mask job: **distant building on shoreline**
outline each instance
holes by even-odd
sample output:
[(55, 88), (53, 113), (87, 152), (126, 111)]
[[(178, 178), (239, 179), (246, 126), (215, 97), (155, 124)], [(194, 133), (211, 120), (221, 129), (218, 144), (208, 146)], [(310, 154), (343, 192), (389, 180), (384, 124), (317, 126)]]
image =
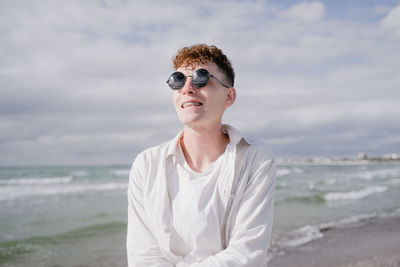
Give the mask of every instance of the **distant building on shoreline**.
[(394, 153), (390, 154), (386, 154), (382, 156), (382, 159), (389, 160), (400, 160), (400, 154)]
[(386, 154), (379, 156), (368, 156), (366, 152), (361, 152), (356, 155), (352, 157), (330, 157), (330, 156), (314, 158), (287, 158), (285, 159), (280, 157), (279, 162), (281, 164), (289, 163), (290, 164), (296, 163), (303, 164), (315, 164), (313, 163), (320, 164), (335, 164), (339, 163), (344, 164), (348, 163), (351, 164), (356, 163), (354, 162), (360, 163), (388, 161), (400, 161), (400, 153), (396, 153)]
[(360, 160), (364, 160), (368, 159), (367, 155), (368, 154), (364, 152), (360, 152), (359, 154), (358, 152), (356, 159)]

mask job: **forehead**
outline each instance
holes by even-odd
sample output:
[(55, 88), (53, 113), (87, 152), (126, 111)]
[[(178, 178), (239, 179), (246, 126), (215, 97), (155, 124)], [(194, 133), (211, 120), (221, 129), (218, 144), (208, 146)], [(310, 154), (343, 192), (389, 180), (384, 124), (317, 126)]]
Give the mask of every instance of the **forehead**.
[(198, 69), (199, 69), (203, 68), (208, 70), (211, 74), (221, 73), (220, 69), (219, 68), (216, 64), (212, 62), (207, 62), (209, 63), (195, 63), (190, 65), (182, 66), (177, 69), (177, 71), (180, 71), (187, 75), (190, 74), (191, 74)]

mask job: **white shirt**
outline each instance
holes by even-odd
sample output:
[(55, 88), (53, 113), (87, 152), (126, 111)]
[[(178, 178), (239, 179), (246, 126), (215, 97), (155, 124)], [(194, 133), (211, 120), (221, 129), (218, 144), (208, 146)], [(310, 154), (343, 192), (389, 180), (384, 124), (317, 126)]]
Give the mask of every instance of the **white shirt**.
[(218, 181), (223, 180), (219, 178), (223, 172), (224, 162), (227, 162), (227, 150), (231, 149), (228, 144), (224, 153), (215, 161), (211, 164), (205, 172), (201, 173), (192, 170), (186, 161), (183, 153), (178, 141), (177, 154), (177, 168), (174, 174), (167, 177), (169, 195), (172, 203), (172, 212), (173, 222), (171, 232), (170, 250), (176, 255), (184, 257), (185, 262), (192, 263), (200, 261), (202, 259), (215, 254), (221, 251), (221, 226), (225, 209), (221, 202), (222, 196), (218, 189)]
[[(172, 251), (176, 241), (171, 240), (171, 232), (174, 228), (173, 206), (168, 189), (168, 177), (172, 177), (177, 172), (177, 146), (182, 132), (169, 142), (145, 150), (136, 157), (131, 170), (128, 192), (128, 220), (127, 247), (128, 263), (130, 267), (135, 266), (179, 267), (188, 266), (194, 267), (241, 266), (261, 267), (267, 265), (267, 252), (271, 238), (275, 181), (275, 158), (269, 154), (261, 142), (245, 138), (231, 126), (223, 125), (223, 130), (229, 135), (230, 144), (227, 148), (224, 162), (217, 183), (216, 189), (220, 197), (220, 212), (222, 216), (222, 222), (220, 218), (219, 244), (220, 250), (207, 253), (193, 262), (194, 258), (187, 255), (178, 255)], [(215, 240), (215, 233), (208, 233), (197, 229), (203, 225), (191, 224), (186, 224), (184, 220), (179, 226), (189, 231), (201, 232), (203, 236), (197, 246), (207, 248), (209, 240)], [(202, 211), (200, 207), (204, 203), (199, 201), (198, 206), (192, 207), (201, 215)]]

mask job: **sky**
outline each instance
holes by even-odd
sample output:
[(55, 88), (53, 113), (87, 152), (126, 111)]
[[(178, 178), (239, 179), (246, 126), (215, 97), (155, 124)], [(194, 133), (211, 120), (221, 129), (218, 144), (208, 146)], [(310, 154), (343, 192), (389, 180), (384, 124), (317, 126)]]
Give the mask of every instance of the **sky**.
[(97, 165), (130, 164), (138, 153), (146, 148), (171, 140), (182, 128), (172, 104), (172, 92), (165, 82), (173, 71), (172, 59), (179, 48), (199, 43), (213, 44), (221, 48), (232, 62), (236, 75), (237, 100), (226, 112), (223, 120), (246, 135), (262, 139), (279, 158), (298, 157), (353, 156), (360, 152), (375, 155), (400, 152), (400, 1), (389, 0), (285, 1), (199, 1), (45, 0), (0, 1), (0, 166), (69, 165)]

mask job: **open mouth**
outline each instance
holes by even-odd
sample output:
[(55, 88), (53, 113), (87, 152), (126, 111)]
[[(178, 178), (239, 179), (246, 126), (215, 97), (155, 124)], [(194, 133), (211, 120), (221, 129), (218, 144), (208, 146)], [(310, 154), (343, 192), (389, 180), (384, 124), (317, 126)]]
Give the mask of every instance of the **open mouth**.
[(189, 101), (184, 103), (180, 106), (183, 108), (193, 107), (193, 106), (195, 107), (204, 105), (200, 102), (193, 101)]

